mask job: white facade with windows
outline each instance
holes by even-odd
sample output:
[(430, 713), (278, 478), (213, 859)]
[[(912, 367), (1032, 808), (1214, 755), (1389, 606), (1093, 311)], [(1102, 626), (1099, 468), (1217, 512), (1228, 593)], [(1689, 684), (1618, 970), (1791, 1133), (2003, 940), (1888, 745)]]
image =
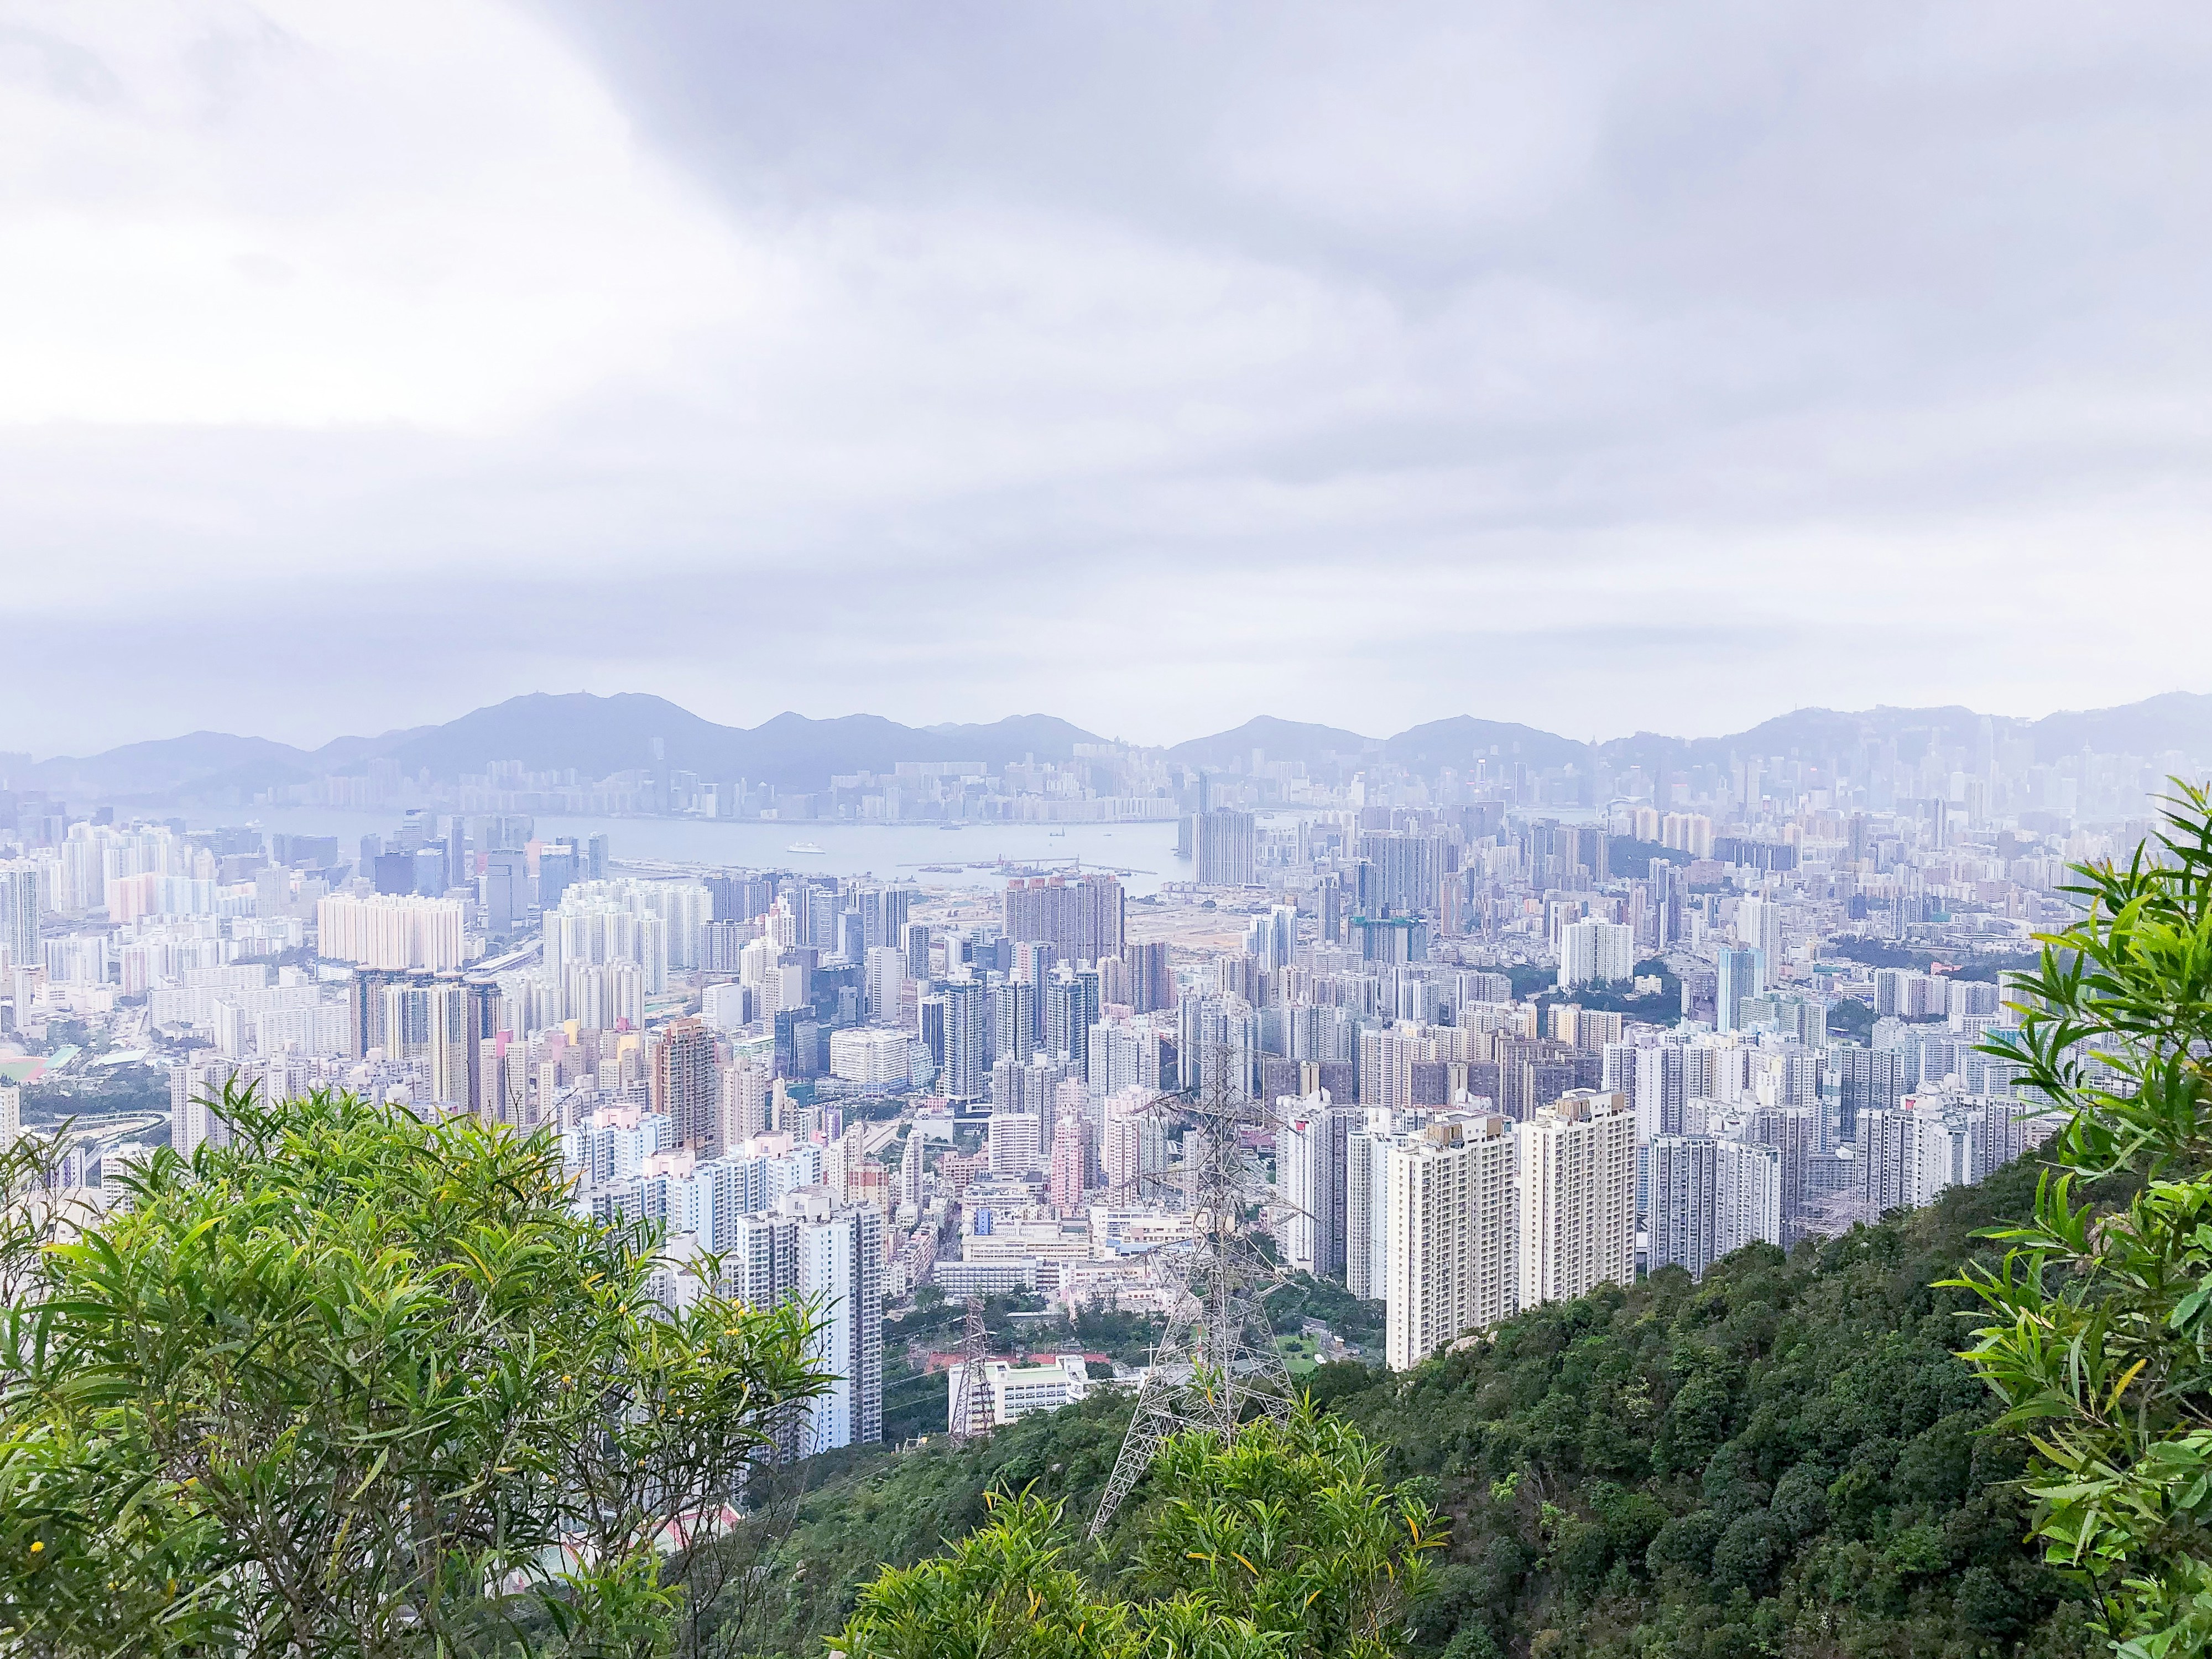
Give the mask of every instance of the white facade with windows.
[(1636, 1224), (1634, 1116), (1619, 1095), (1582, 1090), (1571, 1091), (1518, 1127), (1520, 1203), (1520, 1308), (1579, 1297), (1604, 1283), (1633, 1284)]
[(1561, 931), (1559, 954), (1558, 983), (1565, 989), (1592, 982), (1621, 981), (1633, 977), (1635, 953), (1634, 929), (1627, 925), (1589, 920), (1571, 923)]
[(1390, 1145), (1386, 1159), (1386, 1361), (1394, 1369), (1408, 1369), (1466, 1333), (1496, 1324), (1514, 1310), (1516, 1241), (1514, 1193), (1515, 1143), (1504, 1118), (1460, 1113)]
[(910, 1039), (904, 1031), (881, 1028), (856, 1027), (834, 1030), (830, 1036), (830, 1070), (834, 1076), (868, 1089), (904, 1088), (909, 1080)]
[[(1093, 1385), (1083, 1354), (1057, 1354), (1049, 1362), (1020, 1366), (1003, 1359), (988, 1359), (982, 1364), (992, 1426), (1004, 1426), (1036, 1412), (1054, 1410), (1087, 1397)], [(951, 1367), (948, 1418), (963, 1397), (967, 1366), (963, 1361)]]

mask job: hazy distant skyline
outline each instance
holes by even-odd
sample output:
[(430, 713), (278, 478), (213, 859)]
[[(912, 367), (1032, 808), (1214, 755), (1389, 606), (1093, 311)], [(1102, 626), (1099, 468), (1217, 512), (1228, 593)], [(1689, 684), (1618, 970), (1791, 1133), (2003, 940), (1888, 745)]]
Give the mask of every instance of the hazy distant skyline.
[(1577, 735), (1735, 731), (1798, 705), (1957, 704), (2025, 716), (2212, 685), (2188, 627), (2212, 595), (2206, 305), (2212, 15), (2017, 5), (1800, 13), (1748, 8), (581, 5), (0, 4), (0, 538), (9, 699), (0, 748), (78, 753), (206, 726), (299, 743), (443, 720), (526, 690), (653, 691), (722, 723), (871, 711), (916, 725), (1045, 710), (1102, 732), (1169, 743), (1267, 713), (1380, 734), (1461, 712)]

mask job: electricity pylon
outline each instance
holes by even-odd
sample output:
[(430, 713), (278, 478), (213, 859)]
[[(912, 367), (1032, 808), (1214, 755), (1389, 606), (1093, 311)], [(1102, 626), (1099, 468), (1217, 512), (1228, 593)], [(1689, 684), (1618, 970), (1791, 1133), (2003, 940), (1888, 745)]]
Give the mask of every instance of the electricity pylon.
[(1202, 1430), (1231, 1442), (1248, 1415), (1283, 1418), (1292, 1403), (1291, 1382), (1261, 1299), (1276, 1273), (1253, 1243), (1247, 1218), (1274, 1196), (1242, 1142), (1242, 1132), (1271, 1125), (1273, 1115), (1229, 1073), (1226, 1054), (1195, 1097), (1166, 1095), (1153, 1102), (1153, 1109), (1176, 1112), (1194, 1119), (1185, 1167), (1195, 1235), (1182, 1271), (1183, 1294), (1152, 1357), (1127, 1432), (1090, 1530), (1099, 1537), (1170, 1436)]
[(988, 1356), (983, 1301), (980, 1295), (966, 1297), (961, 1384), (949, 1415), (951, 1439), (957, 1445), (989, 1432), (993, 1425), (989, 1392), (985, 1370)]

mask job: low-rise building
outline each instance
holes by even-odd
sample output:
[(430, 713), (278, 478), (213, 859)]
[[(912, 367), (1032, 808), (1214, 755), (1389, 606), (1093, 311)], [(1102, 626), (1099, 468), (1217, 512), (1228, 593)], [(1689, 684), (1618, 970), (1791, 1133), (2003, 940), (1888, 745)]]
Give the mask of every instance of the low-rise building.
[[(1031, 1364), (1018, 1365), (1008, 1360), (994, 1358), (982, 1362), (992, 1426), (1004, 1426), (1035, 1412), (1053, 1410), (1087, 1397), (1092, 1385), (1083, 1354), (1065, 1352)], [(963, 1361), (950, 1368), (948, 1419), (963, 1397), (967, 1366)]]

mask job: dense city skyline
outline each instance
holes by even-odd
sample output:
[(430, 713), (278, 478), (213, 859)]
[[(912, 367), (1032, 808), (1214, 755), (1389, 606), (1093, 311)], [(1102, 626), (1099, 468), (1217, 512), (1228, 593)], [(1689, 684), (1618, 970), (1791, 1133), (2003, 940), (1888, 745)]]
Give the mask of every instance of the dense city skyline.
[[(2130, 854), (2149, 831), (2168, 777), (2206, 775), (2212, 700), (2188, 696), (2031, 722), (1954, 710), (1802, 711), (1725, 739), (1585, 742), (1464, 716), (1376, 738), (1267, 720), (1165, 749), (1121, 744), (1044, 714), (949, 730), (872, 720), (721, 727), (658, 698), (525, 697), (436, 727), (306, 751), (191, 740), (55, 769), (0, 766), (0, 1133), (44, 1136), (85, 1206), (119, 1206), (156, 1147), (222, 1147), (235, 1133), (225, 1087), (291, 1098), (322, 1088), (557, 1139), (577, 1218), (666, 1225), (656, 1298), (681, 1310), (709, 1275), (754, 1307), (820, 1296), (835, 1314), (815, 1343), (841, 1379), (793, 1431), (800, 1452), (975, 1431), (1126, 1386), (1169, 1416), (1201, 1352), (1158, 1347), (1146, 1364), (1060, 1350), (1051, 1324), (1103, 1309), (1163, 1321), (1256, 1229), (1352, 1307), (1284, 1340), (1405, 1370), (1524, 1309), (1850, 1225), (1981, 1178), (2047, 1136), (2004, 1045), (2037, 939), (2068, 920), (2069, 861)], [(972, 1335), (956, 1362), (891, 1340), (940, 1305), (923, 1294), (1034, 1297), (1054, 1347), (996, 1356)], [(1224, 1312), (1203, 1351), (1262, 1353), (1287, 1388), (1293, 1353)]]
[(2212, 934), (2212, 656), (2187, 644), (2212, 602), (2212, 12), (1989, 0), (1824, 9), (1617, 3), (653, 0), (0, 0), (0, 1598), (9, 1652), (716, 1652), (878, 1659), (986, 1645), (1111, 1659), (1204, 1650), (1300, 1659), (1729, 1659), (1814, 1652), (2042, 1658), (2208, 1648), (2206, 1248), (2203, 939)]

